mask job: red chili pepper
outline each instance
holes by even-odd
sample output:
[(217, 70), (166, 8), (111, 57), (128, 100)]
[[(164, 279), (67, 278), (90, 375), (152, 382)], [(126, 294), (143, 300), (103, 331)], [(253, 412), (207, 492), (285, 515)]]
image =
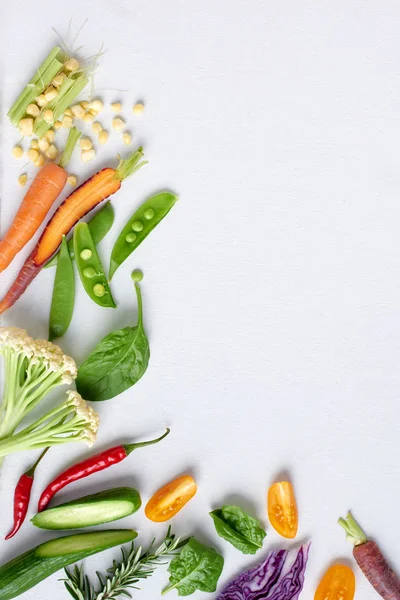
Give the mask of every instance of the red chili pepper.
[(81, 462), (69, 468), (54, 479), (46, 488), (43, 492), (39, 500), (38, 507), (38, 512), (43, 511), (48, 505), (56, 493), (69, 484), (98, 472), (122, 461), (135, 449), (155, 444), (165, 438), (169, 433), (171, 429), (167, 428), (166, 432), (160, 437), (156, 439), (137, 443), (120, 445), (104, 451)]
[(31, 490), (33, 485), (35, 470), (41, 460), (48, 450), (50, 448), (46, 448), (39, 457), (32, 467), (21, 476), (17, 484), (14, 495), (14, 523), (13, 528), (5, 538), (7, 540), (13, 537), (17, 533), (24, 521), (26, 516), (30, 500)]

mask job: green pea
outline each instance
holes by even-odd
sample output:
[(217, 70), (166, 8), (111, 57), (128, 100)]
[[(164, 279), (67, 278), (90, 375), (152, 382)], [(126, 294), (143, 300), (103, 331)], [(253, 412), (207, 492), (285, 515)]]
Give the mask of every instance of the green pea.
[(65, 236), (63, 236), (59, 255), (54, 283), (49, 322), (49, 340), (51, 341), (65, 334), (70, 324), (73, 314), (75, 295), (75, 288), (74, 271), (73, 266)]
[(125, 238), (125, 240), (129, 243), (133, 243), (136, 239), (136, 234), (134, 233), (128, 233)]
[(131, 226), (134, 231), (139, 232), (143, 230), (143, 224), (139, 221), (137, 220), (133, 222)]
[(135, 282), (139, 282), (143, 280), (143, 273), (141, 270), (137, 269), (135, 269), (131, 274), (131, 279)]
[(151, 208), (149, 208), (144, 211), (144, 215), (145, 219), (150, 220), (155, 216), (155, 211)]
[(85, 261), (91, 258), (92, 256), (92, 252), (91, 250), (86, 248), (87, 249), (83, 249), (80, 253), (80, 257)]
[(92, 267), (87, 267), (83, 269), (83, 275), (88, 278), (92, 278), (96, 276), (96, 270)]
[[(109, 276), (109, 280), (111, 280), (115, 272), (119, 267), (165, 217), (177, 201), (179, 197), (169, 192), (161, 192), (151, 197), (141, 205), (137, 211), (130, 218), (122, 230), (115, 243), (111, 254)], [(132, 238), (132, 230), (135, 232), (136, 238)]]
[(93, 286), (93, 293), (98, 297), (103, 297), (105, 294), (105, 286), (99, 283)]

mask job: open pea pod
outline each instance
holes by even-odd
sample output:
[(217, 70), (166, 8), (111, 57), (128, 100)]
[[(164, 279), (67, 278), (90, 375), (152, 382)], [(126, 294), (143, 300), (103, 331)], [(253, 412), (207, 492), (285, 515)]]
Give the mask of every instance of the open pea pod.
[(74, 243), (74, 253), (79, 275), (85, 290), (91, 299), (97, 304), (103, 307), (114, 308), (116, 307), (105, 273), (92, 238), (88, 224), (84, 222), (77, 224), (74, 229), (73, 241)]
[(162, 192), (153, 196), (143, 203), (140, 207), (129, 220), (118, 237), (113, 248), (110, 261), (109, 282), (118, 268), (142, 242), (150, 233), (164, 218), (178, 200), (178, 196), (169, 192)]

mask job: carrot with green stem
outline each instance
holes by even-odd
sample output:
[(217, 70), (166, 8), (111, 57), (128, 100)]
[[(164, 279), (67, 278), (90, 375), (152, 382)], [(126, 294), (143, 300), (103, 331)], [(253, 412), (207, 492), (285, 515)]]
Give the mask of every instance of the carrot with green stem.
[(0, 272), (6, 269), (14, 258), (32, 238), (42, 223), (48, 212), (64, 188), (68, 175), (65, 168), (72, 154), (74, 148), (81, 134), (76, 128), (71, 128), (65, 149), (58, 164), (54, 163), (48, 163), (43, 166), (35, 177), (21, 204), (13, 221), (8, 231), (0, 242)]
[(79, 220), (104, 200), (120, 189), (122, 181), (140, 169), (148, 161), (141, 161), (143, 154), (143, 150), (140, 146), (127, 160), (121, 160), (117, 168), (104, 168), (75, 189), (58, 208), (47, 224), (45, 229), (34, 249), (25, 262), (16, 279), (9, 290), (0, 303), (0, 315), (16, 302), (46, 263), (57, 251), (61, 243), (63, 235), (67, 234)]

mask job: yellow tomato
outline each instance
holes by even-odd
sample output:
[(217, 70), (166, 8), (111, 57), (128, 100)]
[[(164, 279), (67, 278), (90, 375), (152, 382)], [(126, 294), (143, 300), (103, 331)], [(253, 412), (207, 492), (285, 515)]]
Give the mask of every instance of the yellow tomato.
[(189, 500), (196, 494), (197, 488), (196, 484), (192, 477), (186, 475), (180, 477), (165, 485), (156, 492), (148, 502), (145, 509), (145, 513), (148, 518), (155, 522), (163, 522), (168, 520), (178, 513)]
[(350, 567), (343, 565), (335, 564), (326, 571), (315, 593), (314, 600), (353, 600), (355, 592), (355, 577), (353, 572)]
[(268, 491), (268, 516), (271, 524), (280, 535), (286, 538), (292, 539), (296, 536), (298, 528), (298, 519), (297, 508), (293, 488), (290, 482), (283, 481), (273, 484)]

